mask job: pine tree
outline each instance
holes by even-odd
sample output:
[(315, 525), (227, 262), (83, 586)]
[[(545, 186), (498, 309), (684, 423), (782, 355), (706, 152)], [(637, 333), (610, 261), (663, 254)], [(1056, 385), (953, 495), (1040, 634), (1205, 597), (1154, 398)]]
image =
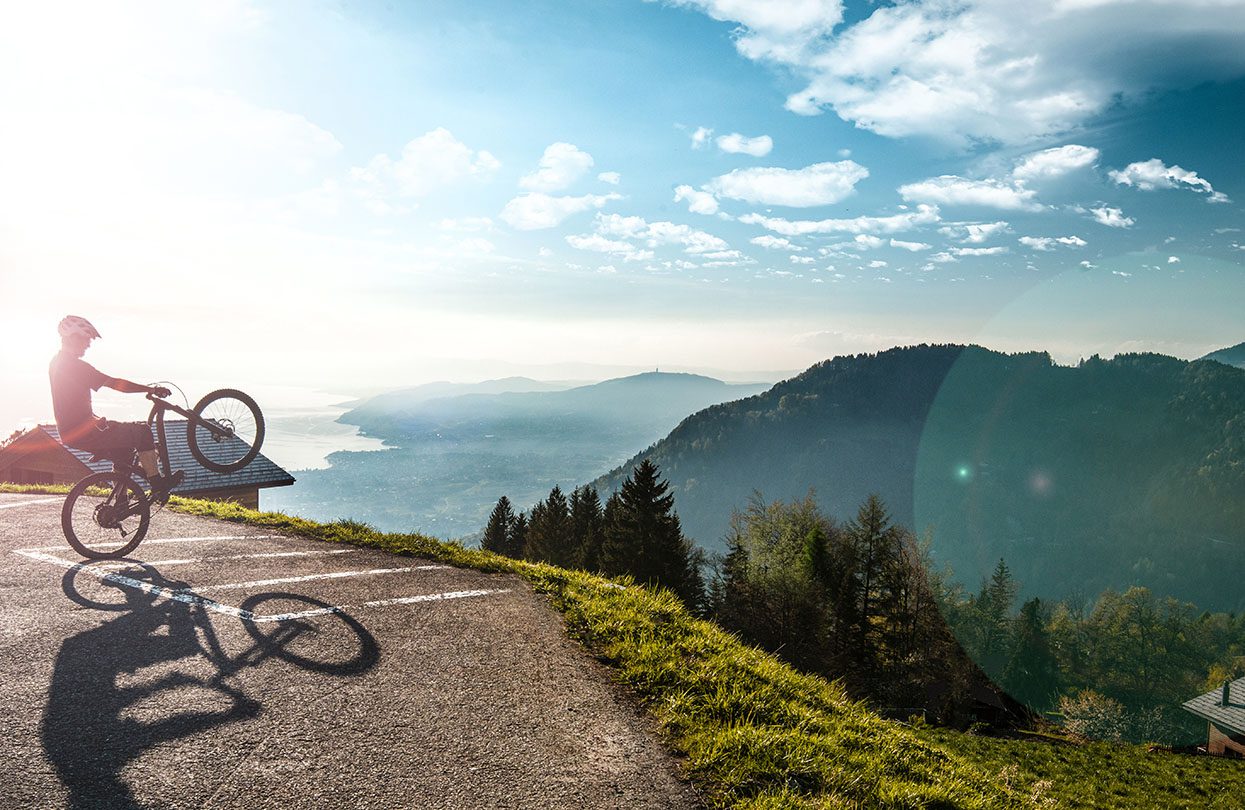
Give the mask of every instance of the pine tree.
[(699, 570), (701, 556), (688, 539), (683, 536), (668, 483), (660, 480), (658, 467), (646, 459), (638, 465), (607, 504), (601, 555), (601, 570), (610, 575), (629, 574), (642, 583), (670, 588), (691, 607), (698, 608), (704, 598), (703, 582)]
[(898, 613), (901, 594), (898, 588), (898, 567), (903, 555), (904, 531), (892, 524), (884, 504), (877, 495), (870, 495), (846, 529), (853, 578), (852, 589), (857, 600), (851, 611), (854, 626), (849, 629), (853, 637), (855, 674), (861, 683), (869, 683), (877, 680), (883, 667), (892, 630), (892, 617)]
[(507, 556), (519, 559), (526, 558), (526, 545), (528, 525), (528, 520), (525, 512), (520, 512), (512, 518), (507, 530)]
[(515, 517), (510, 502), (504, 494), (499, 500), (490, 515), (481, 543), (481, 549), (505, 555), (509, 555), (511, 547), (510, 538), (510, 530)]
[(978, 663), (991, 677), (998, 678), (1010, 655), (1012, 627), (1011, 612), (1019, 588), (1004, 559), (1000, 558), (989, 580), (985, 582), (976, 601), (977, 645), (973, 652)]
[(554, 486), (547, 499), (533, 507), (527, 530), (525, 558), (562, 567), (570, 567), (575, 564), (569, 508), (567, 500), (560, 487)]
[(597, 490), (589, 484), (573, 490), (569, 504), (571, 529), (577, 564), (585, 570), (594, 571), (599, 569), (603, 527), (603, 511)]
[(1059, 666), (1051, 646), (1050, 636), (1046, 628), (1046, 616), (1041, 601), (1035, 598), (1025, 603), (1015, 621), (1013, 652), (1002, 673), (1001, 684), (1011, 696), (1040, 711), (1050, 708), (1054, 703), (1060, 689)]

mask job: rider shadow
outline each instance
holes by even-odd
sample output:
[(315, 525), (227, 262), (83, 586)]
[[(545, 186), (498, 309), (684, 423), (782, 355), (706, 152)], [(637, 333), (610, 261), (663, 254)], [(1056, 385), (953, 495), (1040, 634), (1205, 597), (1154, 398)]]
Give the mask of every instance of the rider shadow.
[[(125, 596), (125, 603), (97, 602), (86, 597), (73, 585), (78, 568), (66, 573), (62, 587), (69, 599), (91, 608), (119, 612), (117, 617), (64, 641), (57, 656), (41, 730), (44, 752), (68, 790), (70, 808), (141, 808), (121, 774), (124, 768), (150, 749), (209, 730), (255, 718), (263, 711), (262, 705), (226, 679), (243, 668), (260, 665), (274, 656), (309, 671), (335, 676), (357, 676), (371, 669), (380, 657), (376, 640), (356, 619), (340, 612), (333, 615), (355, 636), (355, 652), (349, 659), (324, 661), (290, 649), (300, 634), (314, 630), (310, 621), (273, 622), (270, 632), (249, 621), (247, 627), (255, 644), (235, 657), (224, 652), (202, 605), (182, 602), (135, 587), (141, 582), (169, 592), (187, 588), (185, 583), (165, 579), (152, 567), (141, 564), (142, 572), (125, 570), (126, 585), (105, 577), (104, 583), (117, 588)], [(243, 603), (244, 610), (270, 599), (297, 600), (326, 609), (330, 606), (299, 594), (261, 594)], [(186, 670), (203, 670), (199, 657), (206, 657), (211, 673), (203, 677)]]

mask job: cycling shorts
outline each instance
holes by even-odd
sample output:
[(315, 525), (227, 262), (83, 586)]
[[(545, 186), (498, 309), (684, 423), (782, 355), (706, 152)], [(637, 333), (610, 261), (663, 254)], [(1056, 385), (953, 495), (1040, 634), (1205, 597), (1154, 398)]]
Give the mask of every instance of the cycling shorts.
[(135, 451), (155, 450), (154, 440), (149, 425), (144, 422), (123, 423), (108, 421), (103, 429), (95, 429), (87, 432), (75, 442), (74, 446), (97, 455), (106, 454), (131, 453)]

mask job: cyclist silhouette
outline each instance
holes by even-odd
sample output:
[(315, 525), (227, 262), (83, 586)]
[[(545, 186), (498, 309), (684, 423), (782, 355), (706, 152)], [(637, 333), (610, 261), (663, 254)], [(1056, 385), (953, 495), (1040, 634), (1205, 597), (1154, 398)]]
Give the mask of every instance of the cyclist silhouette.
[(184, 479), (184, 472), (180, 470), (162, 475), (150, 428), (143, 422), (121, 423), (107, 420), (94, 414), (92, 406), (92, 391), (106, 387), (125, 393), (141, 393), (167, 398), (170, 389), (158, 386), (147, 386), (103, 374), (81, 358), (93, 340), (101, 335), (87, 319), (71, 314), (60, 321), (58, 328), (63, 346), (48, 367), (55, 418), (62, 443), (102, 456), (130, 455), (137, 452), (140, 465), (152, 488), (152, 499), (166, 501), (170, 491)]

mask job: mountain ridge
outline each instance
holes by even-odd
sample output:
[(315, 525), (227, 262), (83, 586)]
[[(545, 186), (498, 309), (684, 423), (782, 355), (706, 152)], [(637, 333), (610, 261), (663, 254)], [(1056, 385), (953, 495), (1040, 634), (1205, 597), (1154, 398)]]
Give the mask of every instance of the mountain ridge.
[(1137, 583), (1221, 611), (1245, 608), (1229, 574), (1242, 576), (1245, 542), (1245, 404), (1245, 371), (1211, 361), (1187, 361), (1155, 354), (1124, 354), (1107, 361), (1094, 356), (1074, 366), (1058, 366), (1047, 352), (999, 353), (979, 346), (923, 345), (830, 359), (753, 397), (710, 407), (683, 420), (669, 435), (594, 482), (604, 497), (639, 460), (652, 459), (669, 483), (686, 532), (708, 550), (723, 549), (732, 511), (745, 508), (757, 490), (768, 500), (801, 498), (812, 488), (826, 513), (846, 518), (872, 492), (882, 495), (896, 521), (932, 533), (935, 561), (950, 564), (971, 589), (1004, 556), (1029, 594), (1052, 598), (1069, 595), (1061, 570), (1084, 570), (1081, 586), (1089, 593)]

